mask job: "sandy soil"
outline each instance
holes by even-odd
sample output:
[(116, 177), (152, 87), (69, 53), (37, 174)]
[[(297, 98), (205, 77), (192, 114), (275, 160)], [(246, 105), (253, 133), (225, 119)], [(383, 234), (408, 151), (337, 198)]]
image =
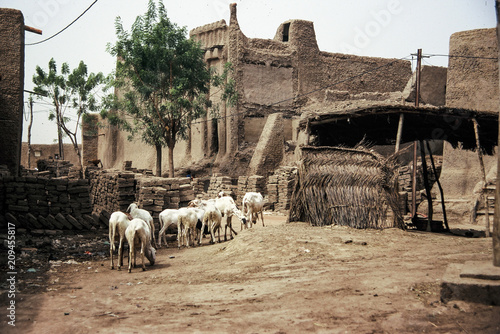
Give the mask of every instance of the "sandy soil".
[[(132, 272), (111, 270), (109, 260), (104, 256), (82, 261), (51, 261), (46, 272), (33, 273), (30, 284), (22, 286), (16, 297), (16, 328), (8, 326), (2, 311), (2, 333), (299, 333), (500, 333), (500, 307), (456, 301), (445, 304), (440, 301), (440, 284), (447, 265), (473, 260), (490, 260), (492, 256), (491, 239), (393, 229), (379, 230), (360, 230), (338, 227), (312, 227), (303, 223), (285, 223), (285, 216), (267, 214), (265, 218), (268, 227), (259, 226), (243, 231), (230, 241), (209, 245), (207, 237), (201, 247), (187, 248), (163, 248), (158, 250), (156, 264), (145, 271), (135, 267)], [(103, 245), (107, 237), (107, 231), (101, 230), (96, 237)], [(2, 293), (1, 305), (6, 305), (6, 294)]]

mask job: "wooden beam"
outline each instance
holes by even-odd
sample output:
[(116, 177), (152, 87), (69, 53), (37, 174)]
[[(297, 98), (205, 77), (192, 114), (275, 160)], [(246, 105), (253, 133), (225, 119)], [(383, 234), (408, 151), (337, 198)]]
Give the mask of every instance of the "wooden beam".
[(443, 218), (447, 233), (448, 232), (450, 231), (447, 219), (446, 210), (445, 204), (444, 193), (443, 189), (439, 180), (439, 175), (438, 177), (433, 156), (429, 142), (426, 139), (426, 143), (427, 149), (429, 153), (433, 172), (435, 176), (438, 187), (440, 192), (443, 215)]
[(34, 33), (41, 35), (42, 35), (42, 30), (38, 29), (28, 26), (25, 25), (24, 28), (24, 30)]
[(398, 152), (400, 148), (400, 144), (402, 136), (403, 125), (404, 121), (404, 113), (400, 113), (398, 127), (396, 141), (395, 152)]
[(422, 167), (423, 171), (422, 171), (426, 193), (427, 200), (428, 204), (428, 217), (427, 231), (431, 233), (431, 231), (433, 216), (432, 198), (430, 186), (428, 178), (427, 167), (426, 157), (424, 144), (423, 140), (420, 140), (419, 143), (422, 162)]
[(479, 126), (476, 118), (471, 118), (474, 125), (474, 130), (476, 142), (476, 148), (480, 165), (482, 175), (483, 183), (483, 187), (481, 191), (481, 195), (484, 199), (485, 211), (485, 226), (486, 230), (485, 233), (486, 237), (490, 237), (489, 210), (489, 206), (487, 196), (484, 192), (487, 186), (486, 173), (482, 153), (479, 136)]

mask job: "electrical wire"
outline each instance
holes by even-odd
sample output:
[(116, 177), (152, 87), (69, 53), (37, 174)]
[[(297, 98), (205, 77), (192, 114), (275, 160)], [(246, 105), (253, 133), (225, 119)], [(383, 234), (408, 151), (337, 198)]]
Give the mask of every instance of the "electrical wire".
[(426, 54), (421, 56), (432, 57), (440, 57), (459, 58), (464, 58), (477, 59), (481, 59), (498, 60), (498, 57), (488, 57), (474, 56), (460, 55), (456, 55), (438, 54)]
[(30, 46), (40, 44), (44, 42), (49, 40), (58, 35), (68, 28), (74, 23), (88, 11), (98, 0), (95, 0), (87, 9), (74, 20), (69, 24), (61, 30), (55, 34), (43, 40), (38, 42), (25, 44), (25, 46)]

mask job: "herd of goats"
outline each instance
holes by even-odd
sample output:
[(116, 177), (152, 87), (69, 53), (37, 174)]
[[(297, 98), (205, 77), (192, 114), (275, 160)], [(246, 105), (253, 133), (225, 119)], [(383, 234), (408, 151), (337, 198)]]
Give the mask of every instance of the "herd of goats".
[(210, 242), (215, 244), (215, 232), (218, 231), (218, 242), (221, 243), (220, 234), (222, 217), (225, 217), (224, 241), (227, 241), (227, 229), (229, 228), (230, 239), (233, 239), (233, 233), (237, 235), (232, 226), (232, 216), (236, 216), (241, 222), (241, 229), (248, 228), (257, 223), (259, 212), (264, 227), (263, 213), (264, 199), (260, 193), (252, 192), (246, 193), (242, 201), (242, 210), (238, 209), (235, 202), (231, 196), (226, 196), (222, 191), (215, 199), (203, 200), (197, 199), (190, 201), (188, 207), (176, 209), (166, 209), (159, 214), (159, 222), (160, 230), (156, 240), (154, 220), (150, 213), (146, 210), (138, 208), (136, 203), (131, 203), (125, 213), (118, 211), (112, 213), (109, 219), (109, 233), (111, 264), (111, 269), (114, 269), (113, 253), (115, 249), (115, 236), (119, 234), (118, 261), (118, 271), (123, 265), (123, 246), (126, 239), (129, 246), (128, 269), (129, 274), (132, 268), (132, 258), (134, 268), (136, 264), (136, 251), (140, 249), (143, 270), (145, 270), (144, 255), (149, 261), (152, 266), (157, 256), (155, 247), (161, 247), (162, 239), (168, 248), (165, 234), (168, 228), (173, 225), (177, 227), (177, 239), (179, 248), (183, 245), (188, 246), (196, 244), (200, 245), (203, 237), (207, 230), (211, 238)]

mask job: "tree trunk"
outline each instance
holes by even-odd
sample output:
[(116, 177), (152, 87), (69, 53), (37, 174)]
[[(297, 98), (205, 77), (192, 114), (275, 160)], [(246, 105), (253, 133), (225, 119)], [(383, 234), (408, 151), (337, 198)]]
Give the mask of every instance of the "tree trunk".
[(62, 134), (62, 129), (61, 122), (62, 122), (60, 113), (59, 108), (60, 107), (56, 106), (56, 117), (57, 127), (58, 137), (59, 155), (59, 159), (65, 160), (64, 159), (64, 152)]
[(161, 177), (162, 169), (162, 146), (157, 144), (156, 146), (155, 144), (156, 152), (156, 176)]
[(168, 161), (169, 165), (169, 177), (172, 178), (174, 177), (174, 146), (169, 145), (168, 147), (169, 159)]
[(73, 143), (75, 152), (76, 152), (79, 162), (81, 170), (80, 171), (80, 177), (83, 178), (85, 178), (84, 177), (83, 158), (77, 143), (76, 138), (75, 139)]

